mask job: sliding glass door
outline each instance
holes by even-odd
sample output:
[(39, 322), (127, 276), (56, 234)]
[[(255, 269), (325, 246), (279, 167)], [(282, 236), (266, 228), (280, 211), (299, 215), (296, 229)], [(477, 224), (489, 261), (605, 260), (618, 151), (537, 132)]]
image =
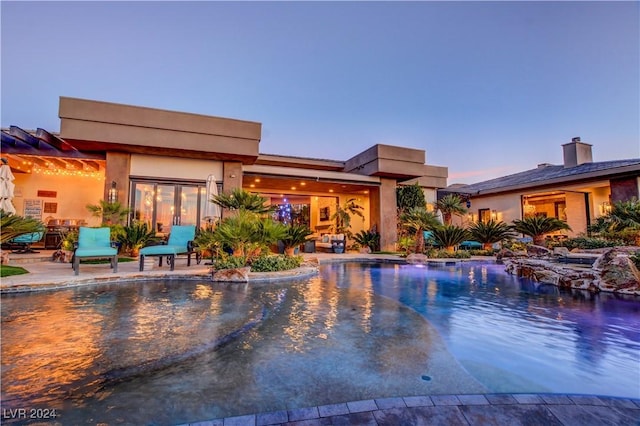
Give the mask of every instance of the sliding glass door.
[(133, 219), (146, 222), (160, 235), (170, 234), (172, 225), (198, 225), (200, 221), (200, 215), (201, 207), (205, 201), (206, 192), (204, 183), (179, 183), (142, 181), (133, 180), (131, 187), (131, 206)]

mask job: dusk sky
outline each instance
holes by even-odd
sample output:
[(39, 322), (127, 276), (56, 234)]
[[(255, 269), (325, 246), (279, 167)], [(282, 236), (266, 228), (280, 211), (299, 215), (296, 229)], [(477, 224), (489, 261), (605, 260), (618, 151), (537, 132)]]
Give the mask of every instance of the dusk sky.
[(1, 125), (59, 132), (58, 96), (67, 96), (262, 122), (261, 153), (345, 160), (378, 143), (425, 149), (428, 164), (449, 167), (449, 183), (472, 183), (537, 167), (538, 163), (562, 164), (562, 145), (576, 136), (593, 145), (594, 161), (640, 158), (640, 17), (639, 2), (238, 2), (2, 2)]

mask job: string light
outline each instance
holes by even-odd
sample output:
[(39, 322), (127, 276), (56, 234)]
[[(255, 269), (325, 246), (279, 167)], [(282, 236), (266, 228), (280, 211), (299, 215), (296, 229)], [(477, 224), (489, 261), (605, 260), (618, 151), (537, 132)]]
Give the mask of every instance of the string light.
[(99, 180), (104, 180), (105, 178), (104, 174), (98, 171), (92, 171), (72, 169), (52, 168), (44, 168), (34, 164), (32, 170), (33, 173), (39, 174), (47, 176), (69, 176), (76, 177), (93, 178)]

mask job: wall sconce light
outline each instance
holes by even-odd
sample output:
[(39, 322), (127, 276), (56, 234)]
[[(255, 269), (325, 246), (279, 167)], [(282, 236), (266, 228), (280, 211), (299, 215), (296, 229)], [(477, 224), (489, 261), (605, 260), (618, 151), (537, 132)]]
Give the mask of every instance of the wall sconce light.
[(471, 206), (471, 200), (469, 199), (467, 199), (466, 203), (466, 207), (468, 210)]
[(117, 182), (113, 181), (111, 183), (111, 187), (108, 191), (108, 202), (110, 203), (114, 203), (118, 201), (118, 192), (116, 187), (116, 183)]
[(491, 219), (495, 221), (497, 220), (497, 212), (496, 210), (492, 210), (491, 213)]

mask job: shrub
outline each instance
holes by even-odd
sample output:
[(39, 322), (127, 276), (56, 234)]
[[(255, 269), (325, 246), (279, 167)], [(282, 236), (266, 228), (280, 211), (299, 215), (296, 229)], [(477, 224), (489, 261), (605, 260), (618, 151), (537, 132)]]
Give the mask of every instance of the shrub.
[(225, 254), (213, 260), (213, 265), (215, 269), (231, 269), (240, 268), (246, 266), (247, 261), (245, 256), (230, 256)]
[(358, 233), (353, 236), (353, 240), (362, 247), (368, 247), (372, 252), (380, 250), (380, 234), (373, 230), (364, 231), (366, 230), (362, 230)]
[(266, 256), (261, 256), (254, 259), (251, 264), (251, 270), (254, 272), (273, 272), (294, 269), (300, 266), (302, 260), (301, 256), (271, 255), (264, 255)]
[(402, 211), (417, 207), (424, 208), (426, 204), (426, 202), (423, 190), (418, 183), (412, 185), (398, 186), (396, 189), (396, 196), (397, 208)]
[(576, 248), (581, 249), (593, 249), (609, 247), (613, 247), (619, 245), (623, 245), (623, 241), (610, 240), (606, 240), (601, 238), (583, 237), (574, 237), (576, 238), (571, 238), (554, 243), (552, 246), (559, 247), (565, 247), (571, 250)]
[(637, 251), (633, 254), (629, 256), (630, 260), (633, 262), (636, 267), (640, 269), (640, 250), (638, 251)]
[(455, 246), (470, 238), (469, 230), (453, 225), (445, 225), (432, 230), (433, 238), (436, 243), (441, 246), (452, 252)]
[(453, 252), (449, 251), (445, 249), (431, 249), (426, 252), (427, 257), (432, 258), (450, 258), (467, 259), (471, 257), (471, 253), (466, 250), (460, 250)]
[(468, 253), (473, 256), (493, 256), (494, 254), (494, 250), (484, 250), (475, 249), (471, 250), (467, 250)]

